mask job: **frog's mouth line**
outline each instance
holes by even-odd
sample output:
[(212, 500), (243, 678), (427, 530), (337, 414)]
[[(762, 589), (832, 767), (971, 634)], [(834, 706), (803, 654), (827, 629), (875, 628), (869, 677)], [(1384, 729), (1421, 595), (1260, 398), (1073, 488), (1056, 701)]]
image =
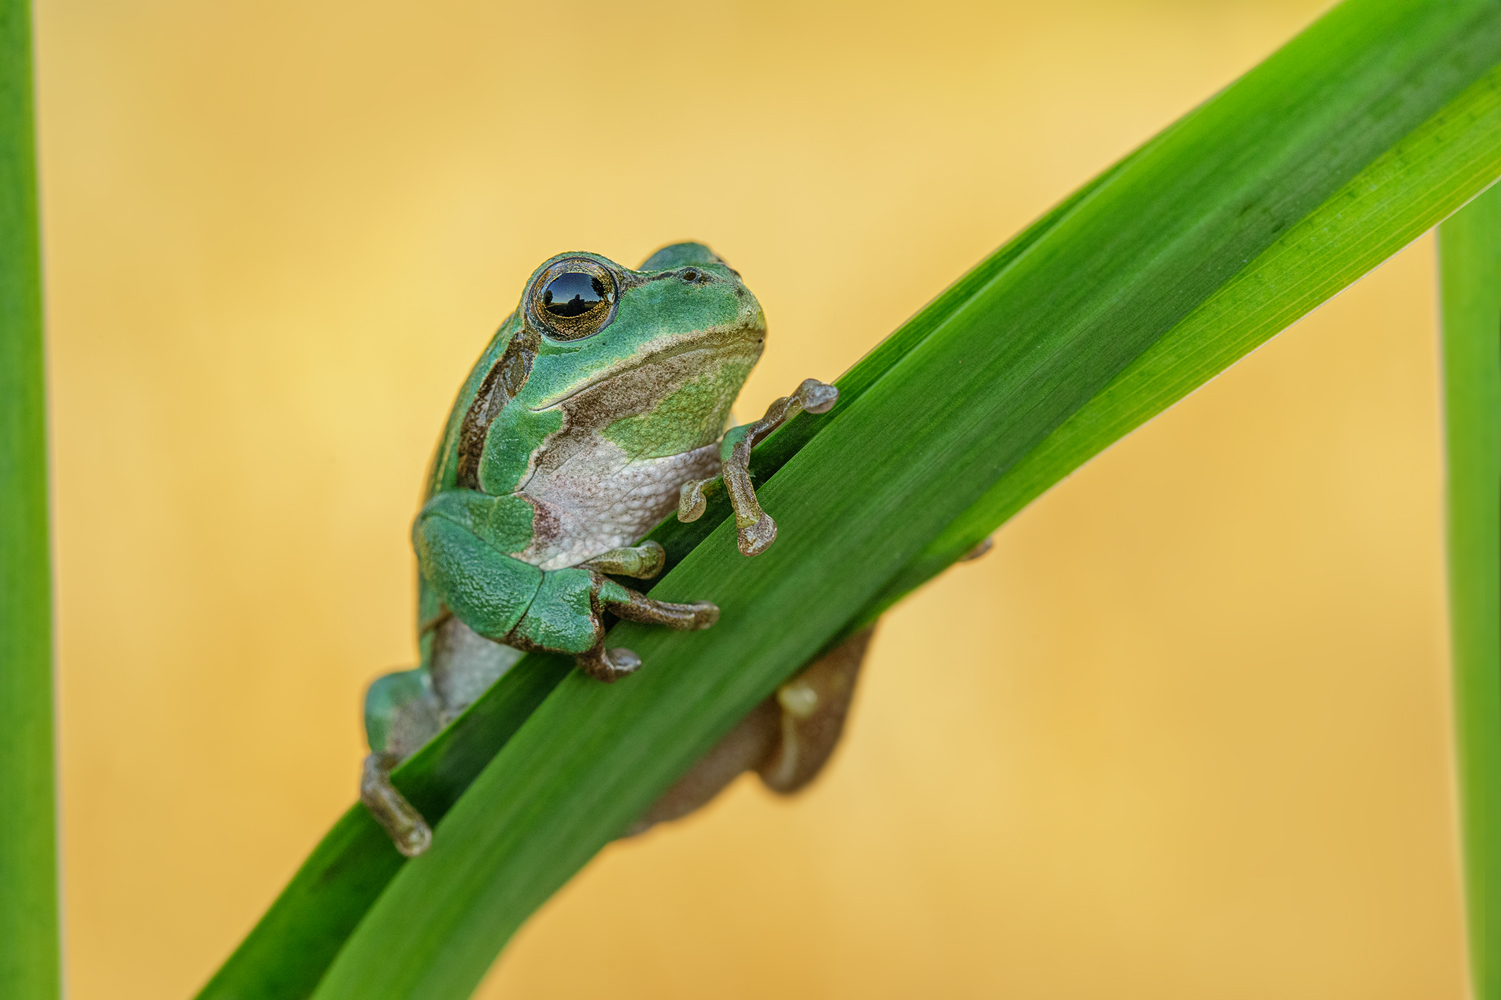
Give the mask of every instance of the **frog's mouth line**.
[(563, 404), (598, 385), (627, 373), (691, 353), (706, 352), (732, 357), (740, 352), (753, 357), (764, 342), (765, 329), (738, 325), (730, 327), (716, 327), (694, 333), (688, 334), (625, 364), (620, 364), (605, 370), (585, 384), (557, 397), (544, 401), (530, 409), (536, 411), (547, 410)]

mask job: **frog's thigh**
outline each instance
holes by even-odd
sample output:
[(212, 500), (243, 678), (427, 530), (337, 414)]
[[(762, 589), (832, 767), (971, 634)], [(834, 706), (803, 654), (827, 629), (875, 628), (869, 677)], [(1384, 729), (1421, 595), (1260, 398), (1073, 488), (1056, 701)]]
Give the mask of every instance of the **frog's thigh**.
[(874, 630), (872, 626), (859, 632), (811, 664), (797, 676), (779, 688), (774, 700), (780, 709), (780, 740), (770, 755), (757, 768), (766, 787), (783, 794), (792, 794), (814, 779), (829, 759), (841, 736), (865, 653)]
[(655, 824), (680, 818), (705, 805), (742, 773), (756, 768), (766, 760), (780, 739), (781, 720), (779, 707), (774, 699), (767, 699), (759, 704), (652, 804), (642, 816), (626, 831), (626, 835), (639, 834)]
[(543, 583), (544, 573), (536, 567), (501, 553), (465, 527), (443, 516), (430, 514), (420, 517), (414, 529), (414, 545), (422, 571), (442, 602), (462, 621), (480, 635), (497, 640), (503, 639), (520, 621)]
[(824, 656), (817, 659), (771, 697), (760, 703), (680, 778), (624, 834), (637, 835), (657, 823), (680, 818), (705, 805), (745, 770), (756, 770), (770, 789), (786, 795), (797, 791), (817, 776), (828, 760), (841, 735), (862, 661), (874, 630), (874, 625), (856, 634)]
[(365, 702), (365, 722), (370, 749), (377, 754), (390, 754), (401, 760), (407, 758), (441, 729), (439, 703), (431, 688), (426, 670), (418, 668), (385, 675), (373, 682), (367, 691)]
[[(525, 614), (516, 625), (512, 637), (523, 641), (531, 647), (566, 653), (583, 654), (599, 647), (603, 639), (603, 628), (594, 606), (594, 576), (587, 570), (569, 568), (546, 572)], [(625, 590), (607, 580), (600, 590)]]

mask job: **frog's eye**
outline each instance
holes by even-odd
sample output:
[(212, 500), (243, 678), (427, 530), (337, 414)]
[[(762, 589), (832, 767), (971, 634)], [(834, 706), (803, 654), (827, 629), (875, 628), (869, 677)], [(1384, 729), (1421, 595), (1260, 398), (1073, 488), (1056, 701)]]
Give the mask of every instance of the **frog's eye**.
[(586, 258), (572, 258), (556, 262), (541, 275), (535, 284), (532, 296), (531, 310), (543, 333), (554, 341), (571, 341), (591, 336), (601, 331), (614, 318), (617, 296), (617, 283), (612, 273), (596, 261)]
[(554, 317), (575, 318), (607, 304), (608, 292), (600, 278), (578, 272), (570, 272), (553, 279), (543, 291), (543, 308)]

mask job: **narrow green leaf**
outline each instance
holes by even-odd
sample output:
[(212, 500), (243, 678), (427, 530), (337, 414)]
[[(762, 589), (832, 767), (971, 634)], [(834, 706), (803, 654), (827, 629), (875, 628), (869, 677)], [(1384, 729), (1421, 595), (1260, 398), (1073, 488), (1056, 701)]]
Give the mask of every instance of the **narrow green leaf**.
[(0, 0), (0, 802), (4, 802), (5, 828), (0, 838), (0, 996), (43, 1000), (60, 995), (59, 911), (58, 907), (50, 584), (42, 325), (29, 7), (25, 0)]
[(1457, 742), (1473, 991), (1477, 1000), (1501, 1000), (1501, 789), (1501, 188), (1498, 184), (1440, 227), (1440, 264), (1448, 481), (1450, 598)]
[[(343, 943), (405, 861), (391, 846), (388, 837), (359, 804), (348, 810), (316, 848), (262, 919), (202, 990), (197, 1000), (286, 1000), (310, 995)], [(572, 666), (570, 659), (532, 655), (525, 657), (454, 723), (393, 773), (393, 783), (434, 823), (441, 819), (487, 763)], [(846, 406), (927, 335), (942, 315), (1021, 254), (1118, 169), (1118, 164), (1028, 228), (944, 293), (936, 302), (902, 327), (838, 382)], [(666, 548), (668, 569), (673, 567), (731, 514), (725, 495), (711, 491), (705, 515), (690, 524), (670, 519), (649, 534)], [(752, 469), (759, 482), (769, 478), (826, 423), (825, 419), (803, 417), (785, 427), (756, 450)]]
[(885, 590), (850, 631), (874, 619), (886, 607), (948, 565), (1071, 471), (1217, 374), (1385, 260), (1456, 209), (1501, 171), (1494, 150), (1501, 125), (1501, 78), (1493, 70), (1353, 178), (1127, 367), (1107, 388), (1078, 411), (1012, 469), (999, 479), (970, 510), (950, 524)]
[(1069, 209), (1017, 255), (925, 309), (911, 341), (877, 353), (879, 371), (859, 368), (862, 385), (761, 489), (783, 528), (778, 544), (753, 561), (738, 556), (726, 523), (691, 551), (653, 593), (669, 599), (710, 598), (724, 610), (715, 629), (683, 636), (622, 624), (615, 639), (640, 652), (648, 668), (613, 687), (571, 673), (505, 744), (439, 826), (430, 852), (404, 865), (339, 954), (315, 994), (321, 998), (459, 998), (468, 994), (514, 929), (747, 710), (836, 634), (887, 598), (947, 534), (992, 530), (1015, 506), (1334, 292), (1501, 174), (1501, 3), (1412, 3), (1399, 0), (1353, 0), (1337, 8), (1255, 70), (1165, 132)]
[[(308, 996), (361, 919), (404, 862), (386, 833), (357, 802), (321, 841), (268, 912), (199, 994), (199, 999), (278, 1000)], [(485, 765), (572, 668), (571, 658), (533, 655), (524, 658), (442, 734), (416, 754), (393, 775), (393, 781), (431, 822), (442, 818)]]

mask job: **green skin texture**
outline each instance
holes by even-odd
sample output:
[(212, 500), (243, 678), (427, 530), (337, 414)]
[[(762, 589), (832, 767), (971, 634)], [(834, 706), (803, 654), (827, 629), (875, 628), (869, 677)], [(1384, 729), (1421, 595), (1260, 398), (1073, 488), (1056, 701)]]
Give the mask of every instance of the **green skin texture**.
[[(594, 254), (564, 254), (543, 263), (528, 282), (519, 308), (503, 323), (474, 366), (459, 393), (436, 451), (412, 538), (420, 569), (418, 619), (421, 666), (377, 680), (366, 697), (366, 725), (372, 752), (397, 751), (392, 729), (401, 710), (433, 695), (434, 632), (450, 615), (484, 638), (518, 648), (598, 656), (604, 639), (601, 612), (630, 601), (630, 591), (597, 571), (576, 565), (603, 550), (539, 514), (538, 502), (526, 489), (566, 443), (570, 468), (583, 467), (582, 492), (589, 492), (588, 469), (623, 450), (636, 466), (704, 451), (716, 467), (751, 425), (724, 433), (730, 407), (763, 348), (765, 315), (736, 273), (700, 244), (676, 244), (656, 253), (636, 272)], [(535, 318), (540, 285), (556, 262), (583, 258), (596, 262), (620, 278), (614, 317), (600, 332), (574, 340), (556, 341)], [(478, 462), (476, 489), (459, 485), (465, 421), (492, 370), (518, 337), (536, 345), (526, 380), (488, 424)], [(587, 420), (598, 433), (581, 447), (566, 434)], [(628, 545), (663, 515), (659, 512), (615, 545)], [(595, 401), (585, 414), (575, 404), (591, 395)], [(677, 507), (675, 481), (665, 502)]]

